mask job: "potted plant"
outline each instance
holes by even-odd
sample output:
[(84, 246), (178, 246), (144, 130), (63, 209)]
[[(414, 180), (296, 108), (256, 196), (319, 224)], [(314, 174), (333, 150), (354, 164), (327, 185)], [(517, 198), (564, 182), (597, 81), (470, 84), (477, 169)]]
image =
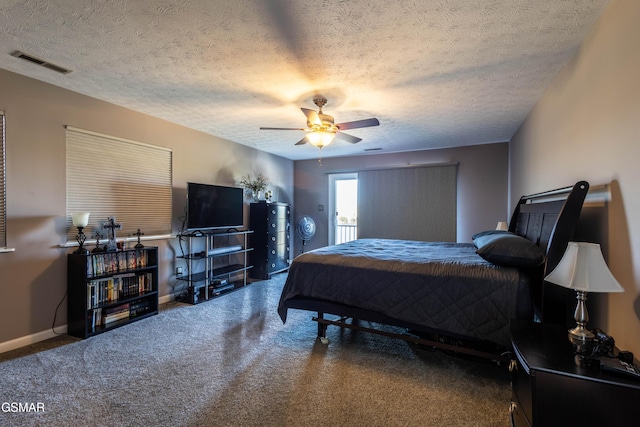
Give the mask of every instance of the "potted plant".
[(261, 193), (267, 188), (268, 179), (264, 177), (260, 172), (255, 179), (252, 179), (250, 174), (246, 175), (241, 178), (240, 183), (245, 189), (246, 194), (252, 195), (255, 202), (259, 201), (261, 197)]

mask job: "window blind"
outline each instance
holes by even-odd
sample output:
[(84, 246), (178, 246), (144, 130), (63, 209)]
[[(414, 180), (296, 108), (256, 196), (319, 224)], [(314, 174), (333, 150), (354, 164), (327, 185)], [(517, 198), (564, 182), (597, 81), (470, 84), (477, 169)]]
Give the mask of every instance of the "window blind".
[(172, 200), (172, 150), (66, 126), (66, 147), (67, 231), (67, 241), (73, 241), (78, 230), (72, 225), (71, 214), (75, 212), (90, 212), (89, 224), (85, 231), (90, 242), (91, 236), (96, 230), (106, 237), (107, 232), (100, 227), (111, 216), (115, 216), (116, 222), (122, 224), (122, 229), (117, 231), (117, 235), (129, 236), (139, 230), (147, 236), (171, 234)]
[(0, 248), (4, 248), (7, 246), (6, 231), (6, 185), (5, 162), (6, 157), (5, 144), (5, 113), (0, 111)]
[(456, 233), (457, 165), (446, 164), (437, 166), (429, 165), (377, 170), (367, 170), (358, 172), (358, 238), (384, 238), (429, 241), (456, 241)]

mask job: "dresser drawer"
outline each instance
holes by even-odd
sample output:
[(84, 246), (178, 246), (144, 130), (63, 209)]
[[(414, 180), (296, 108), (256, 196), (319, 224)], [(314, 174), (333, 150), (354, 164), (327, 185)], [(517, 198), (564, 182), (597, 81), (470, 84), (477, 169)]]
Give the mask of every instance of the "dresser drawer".
[(510, 412), (511, 426), (514, 427), (532, 427), (521, 408), (516, 399), (513, 395), (509, 411)]
[(267, 247), (271, 247), (275, 245), (281, 245), (288, 244), (289, 236), (288, 230), (283, 230), (277, 232), (267, 233)]
[(288, 263), (286, 259), (278, 258), (275, 259), (269, 260), (267, 266), (267, 270), (270, 274), (271, 273), (288, 268)]
[(516, 360), (511, 360), (509, 368), (512, 375), (512, 390), (513, 394), (512, 401), (516, 404), (519, 411), (521, 413), (527, 418), (529, 425), (533, 414), (533, 389), (533, 378), (529, 375), (527, 373), (521, 364)]
[(268, 246), (267, 257), (268, 260), (272, 260), (275, 258), (282, 258), (286, 260), (289, 258), (289, 246), (285, 244), (278, 245)]

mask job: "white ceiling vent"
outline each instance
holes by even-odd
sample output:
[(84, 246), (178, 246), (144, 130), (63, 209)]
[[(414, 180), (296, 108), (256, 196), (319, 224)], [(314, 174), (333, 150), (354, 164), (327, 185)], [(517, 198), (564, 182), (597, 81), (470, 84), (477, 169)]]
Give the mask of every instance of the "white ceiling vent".
[(20, 58), (33, 63), (52, 70), (62, 74), (67, 74), (72, 72), (72, 71), (51, 63), (49, 62), (17, 50), (10, 54), (15, 57)]

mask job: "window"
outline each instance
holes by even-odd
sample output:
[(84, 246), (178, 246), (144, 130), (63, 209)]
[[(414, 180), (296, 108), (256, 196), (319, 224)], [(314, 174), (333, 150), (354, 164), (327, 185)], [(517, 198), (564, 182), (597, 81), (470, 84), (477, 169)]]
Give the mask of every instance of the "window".
[(116, 222), (122, 224), (122, 229), (117, 232), (121, 236), (129, 236), (139, 230), (147, 236), (157, 236), (171, 234), (172, 198), (172, 150), (164, 148), (96, 133), (66, 126), (67, 170), (67, 241), (73, 241), (77, 231), (72, 225), (71, 212), (90, 212), (89, 224), (85, 232), (90, 242), (92, 233), (97, 231), (106, 236), (106, 230), (101, 230), (101, 223), (106, 222), (109, 216), (115, 216)]
[(0, 112), (0, 248), (6, 248), (7, 244), (6, 235), (6, 195), (5, 162), (5, 117), (4, 112)]

